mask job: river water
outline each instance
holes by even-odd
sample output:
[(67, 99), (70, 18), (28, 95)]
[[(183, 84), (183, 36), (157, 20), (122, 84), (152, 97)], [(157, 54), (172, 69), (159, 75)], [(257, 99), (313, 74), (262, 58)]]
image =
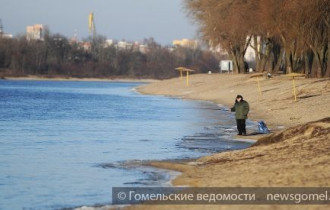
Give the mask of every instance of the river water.
[(166, 160), (194, 158), (220, 151), (247, 148), (250, 143), (231, 140), (231, 136), (236, 133), (234, 116), (209, 102), (183, 100), (159, 96), (147, 96), (138, 93), (133, 89), (143, 83), (97, 82), (39, 81), (14, 81), (0, 80), (0, 209), (49, 209), (70, 208), (85, 205), (111, 204), (111, 193), (112, 187), (133, 186), (162, 186), (167, 184), (170, 174), (160, 170), (139, 166), (141, 162), (149, 160)]

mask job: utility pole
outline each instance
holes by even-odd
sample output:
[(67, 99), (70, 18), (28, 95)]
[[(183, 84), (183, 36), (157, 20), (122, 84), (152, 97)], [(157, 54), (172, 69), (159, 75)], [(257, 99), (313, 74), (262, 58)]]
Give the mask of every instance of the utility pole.
[(1, 18), (0, 21), (0, 37), (2, 37), (4, 32), (3, 31), (3, 26)]

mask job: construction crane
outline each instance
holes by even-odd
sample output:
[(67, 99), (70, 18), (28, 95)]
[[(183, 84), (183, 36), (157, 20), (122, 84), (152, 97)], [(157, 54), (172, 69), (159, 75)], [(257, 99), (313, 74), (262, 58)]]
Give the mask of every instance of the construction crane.
[(94, 37), (95, 39), (96, 33), (96, 29), (94, 19), (94, 14), (92, 11), (89, 15), (88, 21), (88, 25), (90, 37), (91, 35), (93, 39)]

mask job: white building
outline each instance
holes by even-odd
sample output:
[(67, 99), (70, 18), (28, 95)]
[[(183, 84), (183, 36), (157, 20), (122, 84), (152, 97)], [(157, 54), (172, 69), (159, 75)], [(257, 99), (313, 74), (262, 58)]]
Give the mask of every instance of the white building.
[(3, 38), (9, 39), (13, 38), (13, 35), (11, 34), (2, 33), (1, 35), (0, 33), (0, 37)]
[(130, 49), (133, 47), (133, 43), (131, 43), (124, 41), (119, 41), (117, 44), (117, 48), (121, 50), (125, 50)]
[(110, 47), (110, 46), (114, 45), (114, 41), (111, 39), (106, 39), (104, 45), (104, 47)]
[(147, 53), (149, 49), (147, 45), (140, 44), (139, 47), (139, 52), (142, 52), (140, 53), (146, 54)]
[(44, 36), (44, 26), (41, 24), (36, 24), (32, 26), (27, 26), (26, 30), (26, 34), (27, 40), (43, 40)]
[(172, 46), (178, 46), (190, 48), (195, 49), (198, 47), (198, 42), (197, 40), (183, 39), (181, 40), (173, 40), (172, 44), (174, 45)]

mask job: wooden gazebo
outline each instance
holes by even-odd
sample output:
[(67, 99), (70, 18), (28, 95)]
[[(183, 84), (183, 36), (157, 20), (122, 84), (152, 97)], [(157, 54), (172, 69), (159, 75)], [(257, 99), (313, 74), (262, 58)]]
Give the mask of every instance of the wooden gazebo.
[(183, 72), (186, 72), (186, 85), (189, 86), (189, 72), (194, 72), (195, 70), (190, 69), (183, 67), (178, 67), (174, 69), (180, 72), (180, 78), (182, 81), (183, 77)]

